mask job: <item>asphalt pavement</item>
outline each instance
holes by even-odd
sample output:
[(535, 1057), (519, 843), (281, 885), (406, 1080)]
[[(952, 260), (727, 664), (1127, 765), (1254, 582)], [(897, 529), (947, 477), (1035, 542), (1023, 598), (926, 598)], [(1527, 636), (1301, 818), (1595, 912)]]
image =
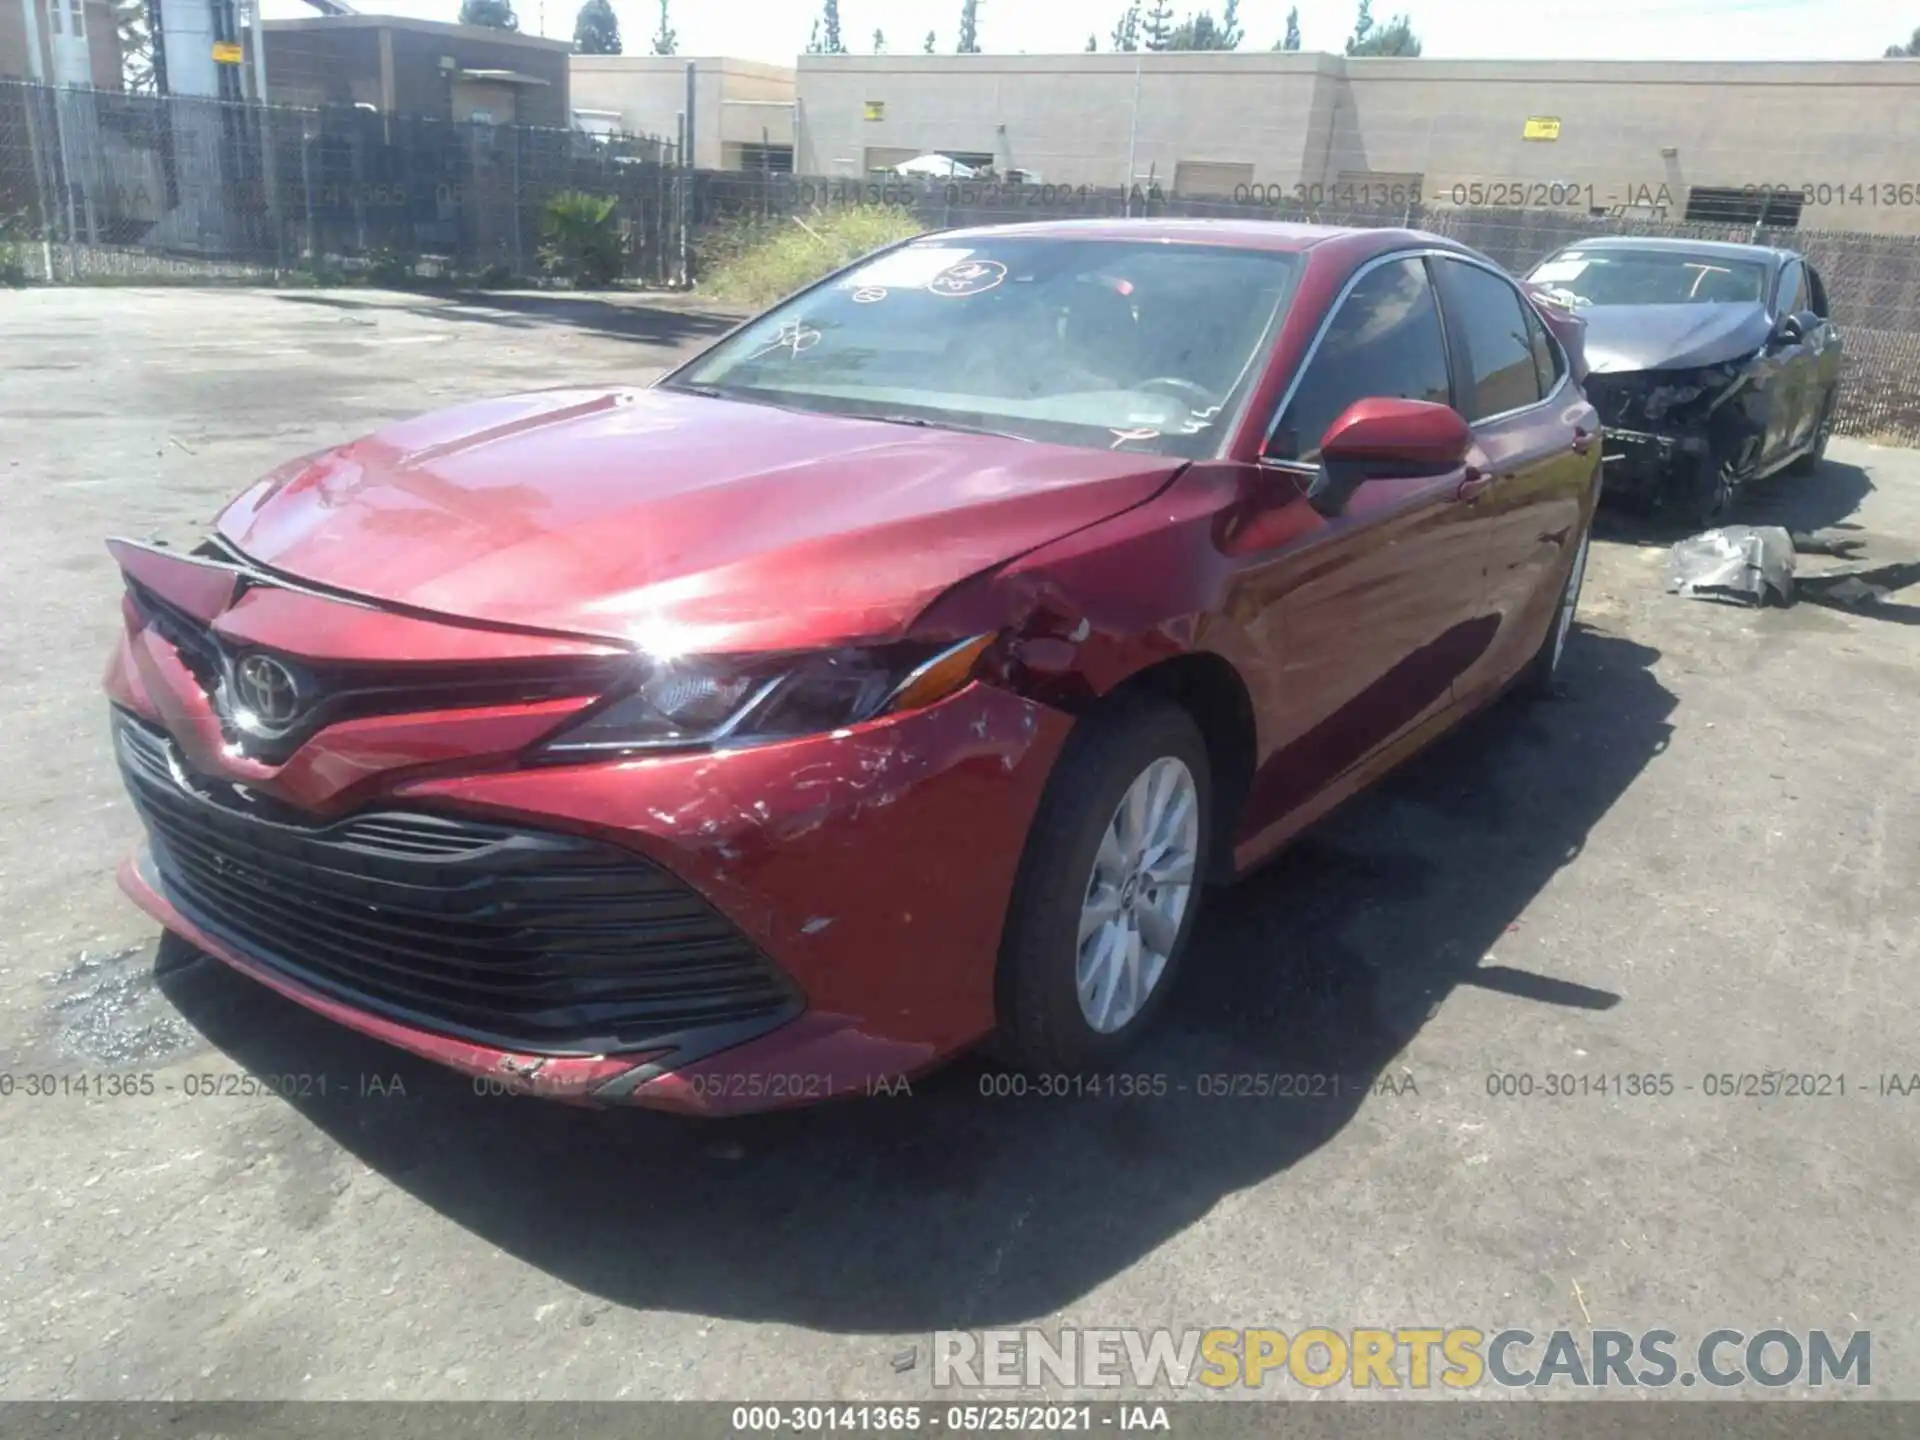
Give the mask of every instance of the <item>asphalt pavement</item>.
[[(1887, 597), (1852, 607), (1815, 585), (1792, 609), (1742, 610), (1662, 593), (1662, 536), (1614, 520), (1595, 549), (1560, 700), (1498, 707), (1335, 818), (1207, 912), (1168, 1026), (1126, 1068), (1168, 1083), (1147, 1096), (1012, 1094), (1000, 1073), (968, 1060), (902, 1094), (717, 1125), (500, 1098), (315, 1018), (202, 957), (155, 966), (155, 928), (116, 892), (112, 872), (137, 835), (109, 755), (99, 678), (119, 616), (107, 534), (191, 541), (240, 486), (287, 458), (440, 403), (561, 383), (644, 380), (727, 323), (690, 310), (584, 298), (497, 295), (470, 303), (359, 292), (72, 290), (0, 297), (0, 585), (6, 704), (0, 763), (0, 1102), (0, 1398), (933, 1398), (932, 1332), (997, 1326), (1623, 1329), (1872, 1332), (1874, 1397), (1920, 1398), (1920, 1097), (1885, 1085), (1920, 1071), (1920, 752), (1920, 454), (1837, 440), (1819, 476), (1767, 486), (1749, 515), (1860, 540), (1858, 555), (1803, 564), (1865, 572)], [(1722, 1095), (1721, 1076), (1828, 1076), (1807, 1095)], [(1545, 1093), (1553, 1076), (1671, 1076), (1670, 1089)], [(1309, 1100), (1218, 1077), (1340, 1076)]]

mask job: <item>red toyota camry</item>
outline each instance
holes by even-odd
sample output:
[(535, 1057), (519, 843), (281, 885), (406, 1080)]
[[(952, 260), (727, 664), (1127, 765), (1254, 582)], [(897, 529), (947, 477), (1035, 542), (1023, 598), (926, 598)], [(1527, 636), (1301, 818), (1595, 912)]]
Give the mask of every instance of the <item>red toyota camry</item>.
[(944, 232), (875, 254), (753, 320), (651, 387), (549, 390), (443, 411), (287, 464), (242, 494), (192, 553), (111, 541), (125, 578), (124, 628), (107, 676), (117, 757), (147, 832), (122, 884), (168, 930), (305, 1006), (403, 1048), (532, 1094), (716, 1113), (800, 1102), (893, 1082), (989, 1037), (1012, 1063), (1055, 1072), (1102, 1065), (1149, 1028), (1173, 985), (1206, 887), (1245, 872), (1298, 830), (1509, 686), (1551, 684), (1578, 599), (1599, 475), (1596, 416), (1579, 389), (1578, 321), (1537, 305), (1481, 255), (1424, 233), (1201, 221), (1092, 221)]

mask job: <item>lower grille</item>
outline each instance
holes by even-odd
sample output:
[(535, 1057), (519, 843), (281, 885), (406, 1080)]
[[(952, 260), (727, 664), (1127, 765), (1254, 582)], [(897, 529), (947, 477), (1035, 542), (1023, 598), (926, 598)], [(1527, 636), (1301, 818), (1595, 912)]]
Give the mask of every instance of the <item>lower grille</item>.
[(170, 900), (205, 930), (261, 963), (352, 1005), (447, 1034), (532, 1053), (591, 1054), (733, 1043), (778, 1025), (800, 1009), (800, 996), (787, 978), (703, 898), (645, 858), (590, 839), (412, 811), (367, 812), (324, 826), (233, 785), (191, 774), (163, 733), (116, 711), (116, 747), (128, 789), (149, 830), (158, 877)]

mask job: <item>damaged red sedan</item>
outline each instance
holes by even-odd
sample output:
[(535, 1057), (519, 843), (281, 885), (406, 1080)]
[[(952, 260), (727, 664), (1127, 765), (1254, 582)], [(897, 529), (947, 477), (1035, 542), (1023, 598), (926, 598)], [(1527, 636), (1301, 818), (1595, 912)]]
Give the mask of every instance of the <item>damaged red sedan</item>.
[(125, 580), (124, 629), (107, 674), (118, 760), (147, 832), (122, 884), (166, 929), (307, 1007), (416, 1053), (531, 1094), (715, 1113), (797, 1103), (892, 1082), (986, 1039), (1015, 1064), (1056, 1072), (1102, 1065), (1149, 1028), (1173, 985), (1206, 888), (1245, 872), (1304, 826), (1511, 685), (1551, 685), (1578, 600), (1598, 479), (1597, 418), (1577, 387), (1578, 320), (1533, 303), (1482, 256), (1431, 235), (1233, 222), (1093, 221), (942, 232), (870, 257), (753, 320), (651, 387), (544, 391), (440, 412), (290, 463), (244, 492), (193, 552), (112, 541)]

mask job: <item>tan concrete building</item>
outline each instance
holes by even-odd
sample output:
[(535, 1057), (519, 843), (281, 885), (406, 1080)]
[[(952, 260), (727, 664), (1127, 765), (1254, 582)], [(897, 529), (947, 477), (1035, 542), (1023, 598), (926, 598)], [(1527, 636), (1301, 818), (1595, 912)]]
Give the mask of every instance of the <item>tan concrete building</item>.
[(1340, 57), (1314, 53), (1240, 52), (1037, 56), (801, 56), (799, 171), (854, 176), (930, 151), (1037, 174), (1046, 184), (1117, 187), (1130, 178), (1191, 196), (1293, 196), (1345, 207), (1400, 195), (1417, 183), (1425, 203), (1561, 208), (1669, 219), (1745, 220), (1768, 186), (1793, 192), (1773, 205), (1768, 218), (1806, 228), (1920, 233), (1920, 62), (1892, 60), (1773, 63), (1463, 61)]
[(686, 108), (688, 64), (695, 66), (694, 160), (701, 169), (792, 170), (795, 139), (795, 70), (785, 67), (725, 57), (575, 55), (570, 57), (572, 101), (576, 123), (589, 130), (614, 130), (675, 140), (679, 118)]
[[(0, 0), (0, 79), (38, 79), (59, 85), (115, 90), (123, 89), (122, 56), (112, 8), (105, 0)], [(28, 5), (33, 5), (32, 31), (38, 40), (38, 66), (29, 43)]]

